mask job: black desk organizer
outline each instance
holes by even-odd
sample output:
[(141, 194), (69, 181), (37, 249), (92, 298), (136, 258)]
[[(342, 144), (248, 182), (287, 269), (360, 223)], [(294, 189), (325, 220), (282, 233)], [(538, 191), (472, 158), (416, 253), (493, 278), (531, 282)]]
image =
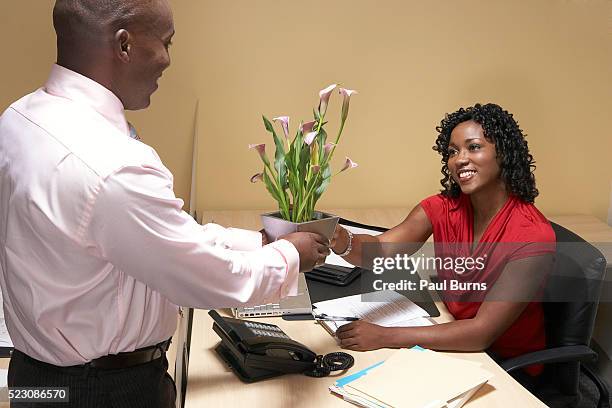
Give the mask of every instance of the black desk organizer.
[(305, 275), (306, 280), (316, 281), (336, 286), (346, 286), (352, 283), (357, 278), (360, 276), (362, 269), (358, 267), (347, 267), (335, 265), (324, 264), (324, 265), (314, 268), (313, 271), (309, 272)]

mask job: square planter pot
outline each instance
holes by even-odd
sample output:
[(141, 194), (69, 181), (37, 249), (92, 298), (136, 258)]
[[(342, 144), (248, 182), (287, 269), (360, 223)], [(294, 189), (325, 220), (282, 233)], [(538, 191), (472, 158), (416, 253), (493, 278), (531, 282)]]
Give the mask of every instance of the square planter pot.
[(262, 223), (265, 231), (269, 238), (273, 241), (277, 240), (280, 236), (294, 232), (313, 232), (318, 233), (330, 239), (332, 238), (339, 216), (329, 214), (317, 211), (315, 211), (313, 220), (300, 223), (296, 223), (285, 220), (281, 217), (280, 212), (276, 212), (266, 213), (261, 215)]

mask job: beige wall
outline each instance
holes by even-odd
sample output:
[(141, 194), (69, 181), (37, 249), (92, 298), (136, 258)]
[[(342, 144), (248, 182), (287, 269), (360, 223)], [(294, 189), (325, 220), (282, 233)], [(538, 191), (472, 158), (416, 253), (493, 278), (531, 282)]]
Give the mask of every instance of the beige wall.
[[(246, 150), (249, 143), (273, 143), (261, 124), (261, 113), (271, 117), (283, 114), (291, 116), (294, 129), (300, 119), (309, 120), (319, 89), (335, 81), (360, 92), (353, 100), (343, 142), (337, 152), (337, 165), (347, 154), (361, 166), (335, 179), (321, 203), (321, 207), (410, 207), (439, 188), (439, 157), (431, 150), (435, 137), (434, 128), (446, 112), (478, 102), (497, 102), (515, 114), (526, 133), (538, 166), (536, 176), (541, 194), (536, 203), (547, 214), (585, 213), (606, 220), (610, 194), (612, 141), (608, 118), (612, 110), (612, 2), (603, 0), (511, 1), (311, 0), (307, 2), (272, 0), (173, 0), (177, 36), (172, 50), (173, 66), (165, 73), (150, 110), (129, 115), (144, 137), (157, 151), (175, 175), (176, 194), (188, 200), (194, 116), (199, 118), (198, 208), (203, 209), (238, 208), (271, 208), (273, 204), (261, 185), (251, 185), (247, 179), (262, 167), (254, 152)], [(42, 83), (55, 56), (50, 16), (51, 0), (0, 1), (0, 25), (6, 53), (1, 69), (0, 108)], [(339, 97), (334, 94), (329, 129), (336, 129)], [(200, 99), (199, 113), (195, 113), (195, 100)]]

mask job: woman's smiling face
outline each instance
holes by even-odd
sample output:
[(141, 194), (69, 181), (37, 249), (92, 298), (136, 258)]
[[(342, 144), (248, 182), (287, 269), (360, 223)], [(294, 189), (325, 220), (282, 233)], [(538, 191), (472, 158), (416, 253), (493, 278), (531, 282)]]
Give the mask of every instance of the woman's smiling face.
[(497, 186), (503, 188), (504, 184), (500, 177), (501, 171), (497, 156), (495, 144), (486, 140), (482, 126), (473, 120), (459, 123), (452, 131), (448, 149), (448, 168), (453, 179), (460, 187), (463, 194), (471, 194)]

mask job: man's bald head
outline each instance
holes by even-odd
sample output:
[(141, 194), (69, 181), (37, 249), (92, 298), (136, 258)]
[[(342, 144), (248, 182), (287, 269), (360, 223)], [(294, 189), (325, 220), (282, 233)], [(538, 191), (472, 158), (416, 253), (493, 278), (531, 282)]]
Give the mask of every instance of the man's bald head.
[(110, 41), (117, 30), (122, 29), (130, 29), (139, 25), (145, 25), (151, 18), (148, 6), (155, 0), (57, 0), (53, 12), (53, 23), (57, 35), (58, 53), (67, 52), (71, 49), (91, 46)]
[(172, 13), (167, 0), (56, 0), (53, 12), (53, 21), (57, 36), (58, 64), (90, 78), (106, 87), (119, 97), (126, 109), (142, 109), (150, 103), (150, 97), (157, 87), (157, 82), (163, 71), (171, 64), (168, 51), (174, 31)]

